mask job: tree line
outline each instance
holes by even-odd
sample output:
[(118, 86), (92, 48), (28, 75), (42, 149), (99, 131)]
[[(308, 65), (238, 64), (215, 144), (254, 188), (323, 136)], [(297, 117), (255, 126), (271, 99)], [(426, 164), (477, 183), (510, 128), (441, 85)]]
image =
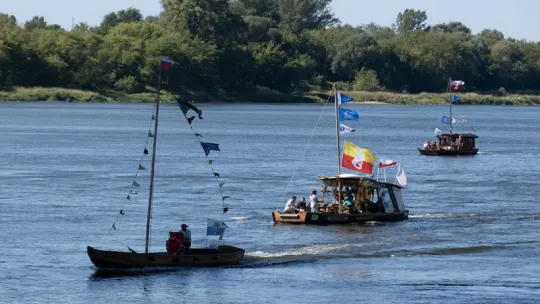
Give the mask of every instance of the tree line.
[(286, 93), (294, 93), (327, 88), (330, 82), (337, 83), (340, 89), (415, 93), (445, 91), (449, 78), (464, 80), (471, 91), (540, 90), (540, 43), (507, 38), (498, 30), (486, 29), (475, 35), (461, 21), (430, 25), (425, 11), (408, 9), (397, 15), (395, 24), (384, 26), (371, 23), (360, 26), (343, 25), (330, 9), (331, 0), (162, 0), (163, 10), (159, 16), (143, 16), (139, 10), (132, 8), (107, 14), (98, 26), (79, 23), (69, 30), (47, 23), (44, 17), (37, 16), (20, 24), (14, 15), (0, 14), (0, 88), (6, 90), (18, 86), (30, 87), (37, 86), (134, 93), (147, 91), (156, 85), (159, 59), (165, 55), (177, 62), (177, 67), (168, 72), (167, 88), (174, 91), (191, 90), (195, 91), (234, 92), (263, 88)]

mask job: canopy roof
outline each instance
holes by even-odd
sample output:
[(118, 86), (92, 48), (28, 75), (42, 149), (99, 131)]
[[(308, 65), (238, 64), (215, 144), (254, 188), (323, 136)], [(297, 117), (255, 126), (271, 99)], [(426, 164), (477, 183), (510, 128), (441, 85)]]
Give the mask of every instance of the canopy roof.
[(468, 138), (477, 138), (479, 137), (475, 134), (469, 133), (445, 133), (437, 135), (437, 138), (457, 138), (461, 136), (461, 137)]
[(339, 181), (342, 186), (366, 186), (362, 183), (367, 183), (372, 187), (376, 187), (382, 185), (387, 185), (399, 188), (403, 188), (401, 186), (391, 183), (384, 182), (378, 181), (372, 178), (365, 177), (353, 174), (342, 174), (338, 176), (319, 176), (318, 179), (322, 181), (326, 186), (337, 187)]

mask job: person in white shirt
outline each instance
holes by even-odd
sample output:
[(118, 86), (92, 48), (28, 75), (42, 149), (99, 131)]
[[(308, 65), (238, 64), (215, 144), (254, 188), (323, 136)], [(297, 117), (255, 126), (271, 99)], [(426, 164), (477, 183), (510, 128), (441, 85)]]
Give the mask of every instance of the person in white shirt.
[(429, 148), (429, 144), (428, 141), (425, 141), (423, 147), (423, 149), (428, 149)]
[(181, 229), (179, 232), (183, 234), (184, 238), (184, 252), (189, 252), (189, 250), (191, 246), (191, 231), (188, 229), (187, 229), (189, 226), (185, 224), (183, 224), (181, 225)]
[(319, 212), (318, 207), (320, 206), (318, 206), (320, 202), (317, 197), (317, 192), (316, 190), (312, 190), (310, 197), (310, 204), (311, 212)]
[(285, 205), (284, 213), (296, 213), (298, 212), (298, 208), (297, 208), (295, 203), (297, 198), (296, 196), (292, 196), (292, 198), (286, 202), (286, 207)]

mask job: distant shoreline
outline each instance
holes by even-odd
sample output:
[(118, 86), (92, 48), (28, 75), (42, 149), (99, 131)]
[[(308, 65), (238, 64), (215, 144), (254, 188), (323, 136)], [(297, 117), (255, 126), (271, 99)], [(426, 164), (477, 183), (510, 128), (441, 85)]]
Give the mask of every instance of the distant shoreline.
[[(0, 91), (0, 102), (20, 101), (35, 102), (73, 102), (116, 103), (151, 103), (155, 101), (155, 92), (136, 93), (110, 92), (102, 93), (81, 90), (61, 88), (23, 88), (19, 87), (9, 91)], [(244, 92), (184, 92), (176, 95), (183, 100), (201, 103), (324, 103), (329, 97), (329, 91), (313, 91), (303, 94), (285, 94), (268, 90), (261, 89)], [(355, 99), (354, 104), (366, 104), (370, 105), (385, 104), (424, 105), (442, 105), (447, 104), (449, 94), (433, 93), (408, 94), (385, 92), (349, 91), (343, 93)], [(516, 94), (509, 94), (501, 96), (475, 93), (456, 93), (460, 98), (458, 104), (477, 105), (540, 105), (540, 95)], [(162, 95), (162, 102), (175, 102), (174, 97), (165, 91)]]

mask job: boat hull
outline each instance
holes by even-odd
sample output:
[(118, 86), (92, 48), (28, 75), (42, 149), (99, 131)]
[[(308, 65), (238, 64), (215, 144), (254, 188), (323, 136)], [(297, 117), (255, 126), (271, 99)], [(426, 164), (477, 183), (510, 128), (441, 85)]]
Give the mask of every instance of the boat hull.
[(166, 253), (139, 253), (131, 252), (109, 251), (101, 250), (88, 246), (87, 251), (89, 258), (96, 267), (103, 269), (132, 269), (152, 267), (212, 267), (238, 264), (245, 254), (245, 250), (243, 249), (231, 246), (221, 246), (216, 249), (192, 249), (190, 254), (175, 255)]
[(356, 223), (363, 223), (371, 221), (388, 222), (407, 220), (409, 212), (406, 209), (404, 212), (388, 213), (373, 213), (351, 214), (316, 213), (309, 212), (305, 212), (297, 214), (285, 214), (275, 211), (272, 213), (273, 219), (275, 223), (301, 224), (316, 225), (338, 225)]
[(432, 156), (448, 156), (469, 155), (477, 155), (479, 150), (478, 149), (466, 150), (467, 151), (459, 150), (454, 150), (438, 149), (434, 149), (436, 150), (418, 148), (418, 152), (419, 151), (421, 155)]

